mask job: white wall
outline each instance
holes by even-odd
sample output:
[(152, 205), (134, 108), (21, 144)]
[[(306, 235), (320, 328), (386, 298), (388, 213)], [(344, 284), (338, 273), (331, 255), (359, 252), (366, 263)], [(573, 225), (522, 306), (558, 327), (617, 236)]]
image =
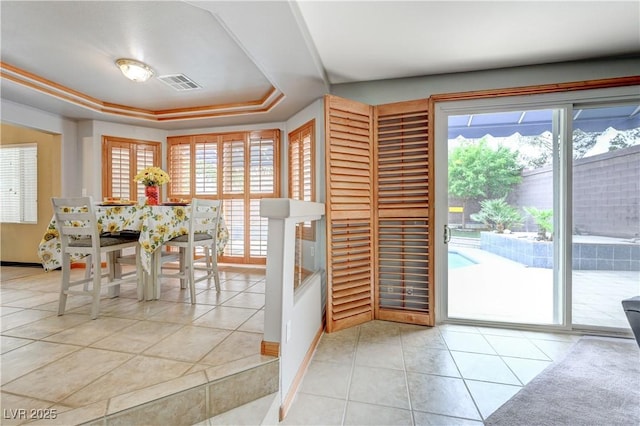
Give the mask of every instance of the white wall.
[(166, 159), (166, 143), (167, 131), (145, 127), (119, 124), (95, 120), (86, 120), (78, 123), (78, 142), (82, 164), (81, 175), (81, 192), (74, 195), (90, 195), (96, 200), (102, 200), (102, 136), (110, 136), (156, 142), (160, 142), (162, 146), (161, 162), (164, 168)]
[(423, 99), (435, 94), (519, 87), (533, 85), (560, 83), (640, 75), (640, 58), (625, 59), (573, 62), (482, 71), (436, 75), (430, 76), (333, 85), (330, 91), (335, 95), (374, 105), (417, 99)]

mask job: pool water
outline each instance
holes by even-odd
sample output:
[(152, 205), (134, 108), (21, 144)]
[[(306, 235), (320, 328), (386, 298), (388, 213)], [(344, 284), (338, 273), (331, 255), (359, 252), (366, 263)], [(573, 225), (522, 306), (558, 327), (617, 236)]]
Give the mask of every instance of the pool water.
[(455, 269), (473, 265), (478, 263), (457, 252), (453, 251), (448, 251), (448, 269)]

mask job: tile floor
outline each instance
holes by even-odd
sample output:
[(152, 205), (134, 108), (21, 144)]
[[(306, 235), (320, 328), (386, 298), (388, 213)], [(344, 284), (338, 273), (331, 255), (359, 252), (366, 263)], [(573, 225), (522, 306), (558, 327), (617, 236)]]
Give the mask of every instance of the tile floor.
[(360, 326), (323, 336), (283, 425), (480, 425), (488, 416), (551, 363), (564, 355), (580, 337), (573, 335), (533, 332), (452, 325), (443, 325), (431, 328), (380, 321), (374, 321)]
[[(168, 386), (205, 374), (208, 381), (224, 376), (227, 372), (259, 365), (273, 358), (259, 355), (263, 331), (264, 269), (220, 267), (222, 292), (216, 293), (213, 283), (209, 289), (206, 281), (198, 283), (197, 305), (189, 304), (189, 290), (180, 290), (178, 280), (164, 279), (160, 301), (138, 302), (135, 286), (122, 286), (119, 298), (102, 299), (99, 319), (89, 319), (90, 298), (82, 296), (69, 296), (66, 315), (57, 316), (57, 303), (61, 271), (47, 272), (35, 267), (1, 267), (0, 274), (1, 387), (2, 425), (24, 423), (6, 414), (8, 409), (55, 409), (58, 414), (93, 406), (102, 415), (108, 414), (125, 394), (130, 401), (144, 391), (164, 392), (159, 386)], [(73, 270), (78, 275), (84, 270)]]
[[(3, 267), (0, 271), (2, 374), (2, 407), (55, 408), (60, 413), (84, 407), (108, 411), (105, 401), (113, 404), (143, 388), (152, 388), (204, 371), (209, 377), (222, 372), (227, 367), (250, 366), (265, 359), (258, 354), (263, 330), (264, 270), (252, 268), (221, 267), (222, 291), (218, 294), (204, 282), (198, 283), (197, 306), (189, 305), (189, 290), (181, 290), (176, 282), (164, 281), (161, 300), (150, 302), (137, 302), (135, 288), (123, 288), (119, 298), (102, 300), (100, 317), (94, 321), (89, 320), (89, 298), (69, 297), (67, 313), (59, 318), (56, 314), (60, 271), (45, 273), (40, 268)], [(562, 356), (580, 337), (571, 335), (446, 325), (431, 328), (379, 321), (323, 336), (283, 425), (416, 424), (478, 424), (553, 361)], [(21, 423), (4, 418), (2, 424)], [(216, 424), (212, 419), (201, 424)]]

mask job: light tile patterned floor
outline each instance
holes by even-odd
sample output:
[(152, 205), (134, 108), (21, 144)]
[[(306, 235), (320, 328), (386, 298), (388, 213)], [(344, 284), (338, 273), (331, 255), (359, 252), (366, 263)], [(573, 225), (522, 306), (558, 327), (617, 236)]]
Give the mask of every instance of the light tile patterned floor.
[[(66, 315), (56, 316), (60, 271), (45, 273), (39, 268), (3, 267), (1, 285), (2, 408), (55, 408), (60, 413), (80, 407), (98, 412), (107, 410), (106, 400), (113, 406), (121, 403), (142, 388), (154, 389), (166, 382), (189, 379), (195, 373), (204, 371), (208, 375), (223, 374), (226, 369), (259, 362), (264, 315), (264, 270), (249, 268), (221, 268), (222, 291), (218, 294), (203, 282), (198, 284), (197, 305), (190, 305), (188, 291), (179, 289), (177, 281), (165, 280), (160, 301), (137, 303), (135, 287), (123, 288), (119, 298), (102, 300), (100, 318), (89, 320), (89, 299), (70, 296)], [(448, 325), (433, 328), (377, 321), (323, 336), (284, 424), (288, 425), (423, 424), (453, 425), (478, 424), (551, 363), (564, 355), (579, 337), (571, 335)], [(3, 419), (2, 424), (15, 424), (20, 422)], [(215, 418), (201, 424), (216, 424)]]
[(575, 335), (531, 332), (452, 325), (443, 325), (431, 328), (380, 321), (374, 321), (350, 329), (323, 335), (295, 399), (283, 425), (478, 425), (522, 387), (554, 361), (562, 357), (580, 337)]
[[(1, 409), (5, 414), (11, 409), (55, 409), (58, 415), (91, 406), (100, 416), (114, 408), (127, 393), (127, 400), (144, 397), (144, 391), (166, 392), (157, 386), (183, 386), (183, 382), (205, 373), (209, 381), (222, 376), (227, 372), (254, 366), (272, 358), (260, 356), (264, 313), (264, 269), (221, 266), (220, 271), (222, 292), (218, 293), (205, 281), (197, 283), (197, 305), (189, 304), (189, 290), (180, 290), (178, 280), (163, 279), (161, 300), (138, 303), (135, 286), (123, 286), (119, 298), (102, 298), (99, 319), (89, 319), (89, 297), (69, 296), (66, 315), (57, 316), (57, 303), (61, 271), (47, 272), (35, 267), (2, 267), (0, 284), (1, 361)], [(0, 421), (3, 425), (23, 423), (7, 414)], [(73, 274), (82, 274), (84, 270), (74, 270)]]

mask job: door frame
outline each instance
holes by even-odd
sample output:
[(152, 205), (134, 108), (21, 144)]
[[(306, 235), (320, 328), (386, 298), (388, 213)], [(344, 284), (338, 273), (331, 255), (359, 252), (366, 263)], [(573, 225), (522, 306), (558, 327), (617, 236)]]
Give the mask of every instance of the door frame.
[[(447, 247), (444, 241), (445, 226), (447, 222), (448, 201), (447, 168), (448, 116), (465, 114), (471, 111), (484, 112), (497, 112), (518, 109), (559, 109), (563, 111), (559, 119), (565, 122), (564, 130), (560, 135), (563, 141), (572, 141), (572, 113), (574, 104), (591, 104), (638, 101), (637, 86), (581, 90), (578, 86), (572, 91), (526, 95), (511, 92), (502, 94), (497, 90), (491, 98), (486, 92), (463, 94), (442, 95), (433, 97), (435, 163), (434, 170), (436, 183), (435, 194), (435, 271), (436, 295), (436, 323), (455, 323), (507, 327), (545, 331), (574, 331), (571, 314), (572, 304), (572, 269), (564, 265), (571, 265), (572, 256), (571, 249), (572, 196), (571, 175), (572, 167), (571, 144), (561, 143), (559, 156), (554, 156), (554, 161), (560, 161), (558, 172), (554, 174), (554, 185), (559, 189), (558, 194), (554, 194), (554, 210), (559, 212), (554, 218), (554, 225), (558, 231), (559, 242), (554, 250), (554, 262), (556, 266), (554, 276), (554, 288), (558, 295), (563, 297), (562, 306), (555, 306), (556, 310), (562, 308), (560, 325), (548, 325), (526, 324), (450, 319), (448, 315), (448, 299), (447, 278), (448, 272)], [(618, 331), (604, 327), (592, 329), (610, 333)]]

